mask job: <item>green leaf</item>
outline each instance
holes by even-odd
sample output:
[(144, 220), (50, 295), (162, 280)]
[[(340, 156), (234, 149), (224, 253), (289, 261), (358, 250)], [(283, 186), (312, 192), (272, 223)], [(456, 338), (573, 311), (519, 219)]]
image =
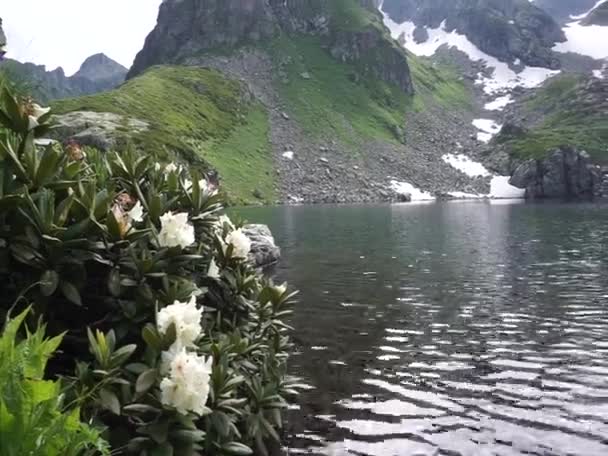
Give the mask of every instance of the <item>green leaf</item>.
[(81, 296), (78, 290), (72, 283), (65, 281), (61, 281), (60, 286), (64, 296), (70, 301), (78, 306), (82, 306)]
[(162, 342), (157, 330), (155, 326), (151, 324), (147, 324), (142, 330), (142, 337), (144, 341), (148, 344), (148, 346), (158, 352), (162, 349)]
[(138, 394), (142, 394), (149, 390), (156, 382), (158, 375), (158, 371), (155, 369), (149, 369), (138, 376), (136, 383), (136, 391)]
[(40, 288), (41, 292), (44, 296), (48, 297), (54, 294), (58, 286), (60, 280), (59, 275), (56, 271), (50, 270), (46, 270), (42, 275), (40, 281)]
[(151, 456), (173, 456), (174, 453), (172, 445), (167, 442), (153, 449), (150, 453)]
[(119, 398), (112, 392), (106, 389), (102, 389), (99, 394), (100, 404), (106, 409), (117, 415), (120, 415), (120, 410), (121, 410)]
[(241, 443), (236, 442), (232, 442), (223, 446), (222, 445), (222, 450), (227, 453), (240, 456), (247, 456), (253, 454), (253, 450), (247, 446)]
[(121, 282), (120, 271), (117, 269), (112, 269), (108, 277), (108, 289), (112, 295), (112, 296), (116, 297), (120, 296), (121, 292), (121, 285), (120, 280)]

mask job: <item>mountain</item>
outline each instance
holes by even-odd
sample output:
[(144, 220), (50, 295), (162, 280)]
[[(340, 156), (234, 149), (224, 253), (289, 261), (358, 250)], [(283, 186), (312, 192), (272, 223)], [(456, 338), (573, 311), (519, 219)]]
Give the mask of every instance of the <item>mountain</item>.
[(556, 42), (565, 41), (565, 37), (559, 25), (544, 11), (538, 8), (527, 0), (385, 0), (381, 7), (395, 23), (411, 22), (416, 27), (414, 39), (418, 42), (424, 42), (428, 36), (428, 29), (440, 29), (447, 34), (454, 31), (467, 37), (469, 41), (483, 52), (504, 62), (519, 60), (526, 65), (550, 68), (560, 68), (559, 60), (551, 50)]
[(17, 81), (36, 99), (42, 103), (47, 103), (52, 100), (85, 95), (96, 93), (112, 89), (124, 82), (127, 73), (127, 69), (103, 54), (97, 54), (86, 59), (81, 66), (78, 72), (72, 76), (67, 77), (62, 67), (48, 72), (44, 65), (38, 65), (31, 63), (24, 63), (9, 59), (3, 62), (0, 71), (11, 80)]
[(219, 51), (236, 47), (240, 45), (266, 42), (280, 32), (318, 35), (333, 57), (340, 60), (357, 64), (363, 73), (370, 73), (386, 82), (395, 84), (408, 94), (413, 91), (407, 62), (402, 50), (386, 37), (382, 24), (375, 12), (374, 0), (255, 0), (169, 0), (161, 3), (157, 26), (146, 39), (144, 49), (138, 54), (128, 77), (136, 75), (149, 66), (159, 63), (176, 63), (210, 50)]
[(548, 13), (557, 21), (560, 23), (565, 23), (571, 21), (571, 17), (579, 16), (592, 9), (597, 2), (597, 0), (533, 0), (534, 4)]
[(98, 53), (87, 58), (82, 64), (79, 70), (72, 77), (74, 80), (83, 79), (96, 83), (101, 87), (113, 88), (121, 84), (125, 79), (128, 70), (125, 67), (111, 59), (102, 53)]
[[(115, 91), (53, 104), (65, 135), (99, 144), (113, 142), (91, 137), (100, 131), (109, 132), (102, 122), (112, 115), (146, 124), (150, 129), (129, 135), (133, 143), (143, 151), (152, 149), (205, 169), (218, 171), (234, 202), (344, 202), (389, 200), (400, 197), (394, 189), (416, 187), (423, 194), (434, 192), (489, 192), (489, 180), (463, 175), (441, 159), (446, 147), (470, 150), (476, 148), (475, 128), (471, 123), (475, 109), (472, 82), (459, 75), (457, 67), (410, 54), (391, 37), (374, 0), (166, 0), (160, 7), (158, 22), (130, 70), (128, 82)], [(99, 118), (99, 129), (91, 131), (89, 120), (80, 132), (68, 116), (76, 110), (88, 119)]]

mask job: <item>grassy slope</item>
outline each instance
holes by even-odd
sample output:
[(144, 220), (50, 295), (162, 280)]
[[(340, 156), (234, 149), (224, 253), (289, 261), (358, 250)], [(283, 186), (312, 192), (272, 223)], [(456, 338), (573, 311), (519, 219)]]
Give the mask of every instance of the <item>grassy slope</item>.
[(553, 79), (526, 101), (524, 109), (530, 112), (541, 112), (546, 116), (542, 124), (515, 138), (497, 138), (508, 146), (514, 155), (520, 158), (542, 157), (551, 149), (563, 145), (573, 145), (589, 152), (594, 159), (603, 162), (608, 161), (608, 122), (598, 106), (582, 102), (584, 94), (580, 85), (584, 78), (574, 75), (563, 75)]
[[(153, 150), (170, 156), (174, 154), (189, 161), (203, 165), (207, 163), (219, 171), (232, 198), (239, 202), (249, 202), (253, 200), (252, 192), (257, 189), (268, 202), (274, 200), (273, 179), (273, 165), (268, 136), (268, 119), (265, 111), (258, 103), (245, 101), (238, 82), (227, 79), (217, 72), (205, 69), (166, 66), (153, 68), (117, 89), (106, 93), (54, 102), (54, 111), (59, 113), (82, 110), (102, 112), (111, 112), (148, 121), (151, 125), (150, 130), (133, 137), (133, 141), (144, 150)], [(236, 153), (246, 156), (248, 160), (235, 160)]]
[[(358, 143), (354, 133), (361, 138), (372, 138), (394, 142), (403, 140), (403, 125), (407, 123), (407, 117), (434, 105), (448, 110), (469, 109), (471, 102), (471, 95), (458, 77), (456, 70), (446, 66), (434, 65), (427, 59), (410, 56), (409, 60), (416, 91), (415, 96), (408, 96), (395, 87), (373, 78), (362, 76), (353, 65), (336, 61), (321, 47), (317, 37), (293, 37), (281, 36), (272, 43), (270, 50), (276, 65), (287, 75), (286, 83), (277, 78), (276, 84), (282, 96), (308, 134), (314, 137), (332, 136), (347, 144)], [(309, 73), (311, 79), (305, 79), (300, 75), (305, 72)]]

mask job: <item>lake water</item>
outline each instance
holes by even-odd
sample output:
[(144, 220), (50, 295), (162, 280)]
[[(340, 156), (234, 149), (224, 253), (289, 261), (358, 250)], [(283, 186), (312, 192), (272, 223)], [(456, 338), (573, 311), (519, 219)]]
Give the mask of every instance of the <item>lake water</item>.
[(315, 206), (245, 209), (237, 211), (250, 221), (269, 224), (285, 256), (275, 272), (278, 278), (301, 290), (292, 322), (298, 351), (291, 360), (290, 370), (310, 386), (289, 413), (286, 434), (290, 454), (401, 456), (428, 455), (608, 455), (608, 207), (588, 205), (563, 205), (491, 204), (487, 202), (458, 202), (441, 204), (384, 206)]

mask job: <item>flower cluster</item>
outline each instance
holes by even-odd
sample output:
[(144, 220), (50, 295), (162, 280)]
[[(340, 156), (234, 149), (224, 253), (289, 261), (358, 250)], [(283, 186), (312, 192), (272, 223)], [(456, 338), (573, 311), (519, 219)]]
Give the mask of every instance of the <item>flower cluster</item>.
[(188, 222), (188, 213), (173, 213), (169, 212), (160, 217), (161, 225), (161, 230), (159, 234), (159, 243), (161, 247), (178, 247), (185, 248), (191, 245), (195, 242), (195, 233), (193, 225)]
[(239, 258), (246, 258), (249, 253), (251, 249), (251, 242), (249, 238), (244, 233), (241, 228), (237, 230), (233, 231), (226, 237), (225, 242), (227, 246), (232, 244), (233, 250), (233, 256)]
[(195, 353), (189, 352), (185, 349), (181, 349), (173, 358), (170, 363), (170, 367), (169, 376), (164, 378), (160, 383), (161, 395), (161, 402), (165, 405), (172, 406), (180, 413), (185, 415), (191, 412), (200, 415), (204, 415), (205, 407), (209, 393), (209, 384), (213, 361), (212, 357), (206, 358)]
[(202, 334), (201, 320), (203, 309), (196, 306), (196, 298), (192, 297), (189, 302), (185, 303), (177, 301), (173, 304), (164, 308), (158, 313), (157, 322), (158, 329), (161, 334), (166, 334), (170, 327), (175, 327), (176, 339), (170, 349), (162, 353), (162, 371), (166, 376), (161, 382), (161, 402), (165, 405), (173, 407), (180, 413), (185, 414), (190, 412), (200, 415), (204, 412), (209, 393), (209, 383), (213, 361), (212, 357), (206, 358), (188, 350), (195, 347), (195, 342)]

